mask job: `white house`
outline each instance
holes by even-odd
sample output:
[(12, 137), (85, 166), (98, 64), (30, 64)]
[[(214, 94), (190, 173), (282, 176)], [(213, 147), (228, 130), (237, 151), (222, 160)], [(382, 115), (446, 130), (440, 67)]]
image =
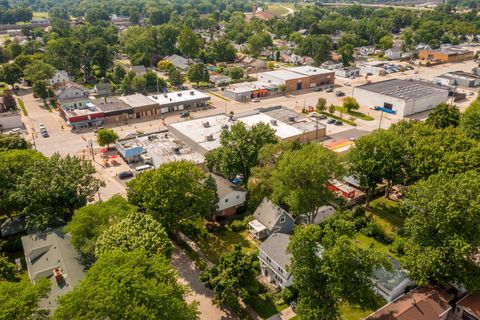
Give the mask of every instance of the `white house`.
[(243, 206), (245, 202), (247, 192), (240, 187), (232, 183), (227, 179), (217, 175), (212, 174), (215, 180), (217, 187), (217, 193), (219, 200), (217, 204), (217, 215), (230, 216), (234, 214), (236, 209)]
[(281, 233), (274, 233), (261, 244), (259, 248), (259, 255), (261, 274), (272, 284), (277, 287), (284, 288), (290, 286), (292, 283), (293, 278), (287, 270), (289, 263), (290, 265), (291, 254), (286, 251), (289, 243), (290, 237), (289, 235)]
[(394, 48), (387, 49), (385, 52), (385, 56), (390, 59), (393, 60), (397, 60), (401, 59), (402, 55), (402, 51), (401, 48), (397, 47), (392, 47)]
[(57, 70), (51, 79), (47, 80), (50, 85), (53, 85), (57, 83), (64, 83), (69, 81), (69, 77), (68, 73), (64, 70)]

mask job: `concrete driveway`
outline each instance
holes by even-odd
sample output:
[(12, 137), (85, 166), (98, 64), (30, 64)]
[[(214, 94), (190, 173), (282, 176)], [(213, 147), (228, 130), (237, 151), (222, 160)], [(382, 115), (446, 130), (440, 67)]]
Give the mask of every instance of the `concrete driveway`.
[(225, 320), (229, 319), (236, 320), (237, 318), (227, 310), (221, 309), (212, 303), (213, 292), (205, 287), (203, 283), (198, 278), (199, 271), (190, 259), (183, 251), (176, 247), (172, 258), (172, 264), (179, 274), (179, 282), (188, 286), (191, 290), (185, 300), (190, 303), (194, 301), (198, 302), (198, 309), (200, 313), (200, 320)]

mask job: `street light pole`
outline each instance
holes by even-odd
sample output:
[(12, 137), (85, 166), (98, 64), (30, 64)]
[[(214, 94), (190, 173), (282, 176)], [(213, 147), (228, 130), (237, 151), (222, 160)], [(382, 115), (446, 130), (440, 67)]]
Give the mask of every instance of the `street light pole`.
[(379, 124), (379, 128), (377, 129), (381, 129), (381, 126), (383, 118), (384, 111), (382, 109), (381, 114), (381, 116)]
[(92, 160), (95, 160), (93, 148), (93, 142), (90, 138), (89, 143), (89, 145), (92, 157)]

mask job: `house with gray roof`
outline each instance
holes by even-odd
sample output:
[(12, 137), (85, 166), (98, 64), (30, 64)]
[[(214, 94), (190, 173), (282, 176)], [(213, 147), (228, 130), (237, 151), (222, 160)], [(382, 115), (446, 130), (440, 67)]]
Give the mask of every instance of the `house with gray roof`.
[(45, 278), (51, 281), (51, 290), (47, 297), (38, 302), (40, 308), (52, 311), (56, 309), (58, 298), (73, 290), (84, 277), (84, 267), (80, 261), (80, 255), (73, 247), (70, 242), (71, 238), (69, 234), (65, 234), (61, 229), (57, 229), (48, 232), (44, 232), (23, 236), (21, 239), (24, 251), (30, 282), (35, 283), (38, 279)]
[(186, 58), (175, 54), (172, 55), (167, 57), (164, 59), (172, 63), (172, 65), (176, 67), (178, 69), (185, 72), (188, 69), (189, 65), (189, 60)]
[(261, 273), (274, 287), (284, 288), (290, 286), (292, 283), (293, 278), (288, 271), (288, 267), (291, 259), (291, 254), (287, 252), (288, 245), (291, 237), (287, 234), (279, 233), (273, 233), (260, 245), (258, 259), (259, 257)]
[(289, 234), (293, 231), (294, 223), (295, 222), (292, 216), (286, 211), (274, 203), (269, 199), (265, 197), (255, 211), (253, 215), (253, 220), (249, 224), (249, 231), (255, 238), (261, 240), (274, 233), (280, 233)]
[(147, 69), (142, 65), (133, 65), (135, 66), (131, 66), (130, 71), (131, 71), (135, 72), (136, 76), (144, 76), (147, 71)]
[(110, 83), (99, 83), (94, 85), (94, 90), (97, 96), (109, 96), (111, 93), (111, 88)]
[(382, 267), (373, 271), (372, 280), (374, 284), (374, 291), (381, 296), (387, 300), (387, 302), (390, 302), (404, 294), (408, 287), (413, 287), (416, 283), (408, 277), (408, 273), (401, 265), (396, 259), (390, 258), (392, 266), (391, 270), (387, 270)]
[(217, 190), (217, 194), (219, 200), (216, 205), (218, 215), (229, 216), (235, 214), (237, 208), (239, 208), (243, 206), (246, 200), (246, 196), (247, 192), (242, 188), (234, 184), (227, 179), (221, 176), (214, 174), (210, 175), (215, 179)]

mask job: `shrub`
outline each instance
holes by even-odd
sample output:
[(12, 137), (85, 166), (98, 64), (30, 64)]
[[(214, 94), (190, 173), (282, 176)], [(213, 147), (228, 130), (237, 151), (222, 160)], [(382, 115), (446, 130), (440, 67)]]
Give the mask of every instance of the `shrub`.
[(190, 222), (186, 222), (186, 223), (181, 224), (180, 229), (186, 236), (193, 240), (204, 239), (208, 236), (208, 232), (205, 229), (198, 226)]
[(236, 232), (240, 232), (245, 230), (245, 226), (246, 227), (244, 222), (240, 220), (234, 220), (230, 223), (230, 227), (232, 231)]
[(365, 216), (365, 209), (363, 207), (359, 206), (358, 206), (353, 209), (353, 216), (354, 218), (363, 217)]
[(371, 237), (380, 242), (385, 244), (389, 244), (392, 243), (392, 239), (385, 232), (374, 220), (370, 220), (367, 224), (361, 231), (364, 235)]
[(404, 254), (404, 250), (406, 241), (405, 238), (404, 238), (397, 236), (394, 240), (392, 244), (391, 243), (390, 251), (397, 254), (402, 255)]
[(293, 288), (284, 288), (281, 292), (281, 296), (285, 303), (289, 303), (295, 299), (297, 294)]
[(238, 208), (237, 208), (235, 212), (236, 212), (237, 215), (240, 215), (246, 212), (246, 208), (247, 210), (246, 206), (242, 206)]

